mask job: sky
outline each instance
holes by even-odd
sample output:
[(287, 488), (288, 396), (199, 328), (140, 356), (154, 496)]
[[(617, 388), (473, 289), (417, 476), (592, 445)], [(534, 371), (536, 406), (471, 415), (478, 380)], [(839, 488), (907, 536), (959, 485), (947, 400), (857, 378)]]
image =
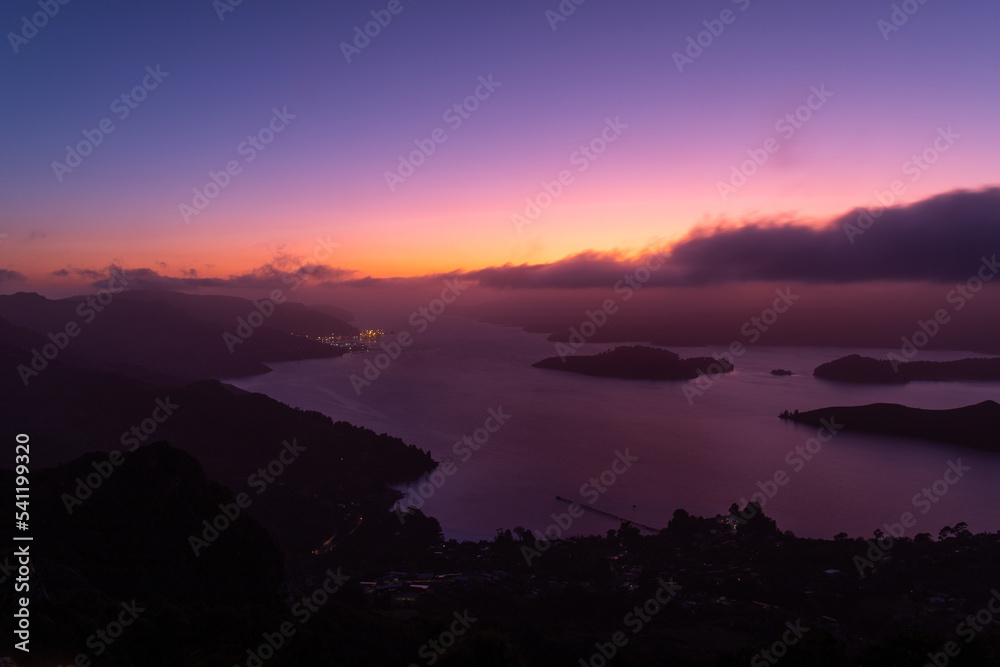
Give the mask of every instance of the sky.
[[(76, 293), (110, 265), (146, 270), (161, 279), (229, 279), (307, 263), (321, 263), (330, 281), (407, 278), (456, 272), (494, 276), (507, 265), (562, 266), (583, 257), (615, 262), (647, 252), (691, 247), (692, 235), (716, 234), (724, 246), (735, 229), (793, 225), (798, 235), (842, 224), (881, 195), (890, 205), (910, 206), (958, 191), (978, 192), (994, 203), (1000, 138), (1000, 5), (984, 0), (898, 4), (856, 0), (835, 3), (750, 0), (664, 3), (599, 0), (564, 2), (422, 0), (277, 3), (269, 0), (93, 3), (7, 2), (0, 12), (0, 73), (5, 93), (0, 99), (0, 292)], [(730, 279), (761, 279), (756, 273), (714, 267)], [(704, 265), (720, 263), (701, 246)]]

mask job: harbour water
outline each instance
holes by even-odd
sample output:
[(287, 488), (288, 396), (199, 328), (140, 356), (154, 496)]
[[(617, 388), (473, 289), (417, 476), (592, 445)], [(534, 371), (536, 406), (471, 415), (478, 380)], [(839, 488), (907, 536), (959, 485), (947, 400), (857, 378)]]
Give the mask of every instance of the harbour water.
[[(339, 358), (271, 364), (273, 373), (228, 382), (244, 389), (261, 392), (285, 403), (390, 434), (427, 450), (451, 472), (400, 489), (423, 491), (415, 497), (426, 514), (438, 518), (447, 537), (477, 539), (493, 537), (497, 529), (521, 526), (542, 532), (569, 508), (557, 495), (654, 527), (664, 527), (678, 507), (703, 517), (727, 513), (731, 504), (761, 492), (766, 514), (799, 536), (829, 538), (842, 531), (864, 537), (909, 511), (917, 518), (909, 536), (966, 521), (973, 532), (1000, 530), (1000, 455), (929, 441), (839, 432), (811, 454), (806, 444), (817, 430), (777, 419), (780, 411), (888, 402), (933, 409), (958, 407), (1000, 397), (1000, 385), (993, 383), (912, 383), (901, 386), (851, 385), (820, 381), (810, 374), (818, 364), (853, 353), (884, 357), (887, 350), (749, 346), (733, 372), (719, 377), (699, 395), (685, 395), (682, 382), (651, 382), (596, 378), (530, 367), (533, 362), (558, 354), (546, 336), (446, 315), (420, 334), (369, 384), (354, 389), (350, 375), (362, 376), (374, 352), (349, 354)], [(588, 513), (571, 521), (564, 534), (602, 534), (618, 524), (603, 515)], [(931, 503), (920, 495), (957, 462), (970, 469)], [(919, 360), (941, 360), (977, 356), (971, 353), (921, 351)], [(707, 356), (724, 348), (674, 348), (682, 356)], [(612, 345), (587, 343), (579, 352), (591, 355)], [(779, 378), (769, 373), (779, 367), (796, 374)]]

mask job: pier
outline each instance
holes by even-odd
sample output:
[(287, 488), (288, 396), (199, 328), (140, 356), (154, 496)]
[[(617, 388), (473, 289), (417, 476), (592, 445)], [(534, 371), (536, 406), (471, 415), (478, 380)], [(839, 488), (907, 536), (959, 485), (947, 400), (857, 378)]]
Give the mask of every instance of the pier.
[(660, 529), (654, 528), (647, 525), (618, 516), (572, 500), (567, 499), (557, 495), (556, 499), (565, 503), (578, 505), (583, 509), (614, 519), (620, 522), (626, 522), (630, 524), (646, 530), (654, 534), (660, 533)]

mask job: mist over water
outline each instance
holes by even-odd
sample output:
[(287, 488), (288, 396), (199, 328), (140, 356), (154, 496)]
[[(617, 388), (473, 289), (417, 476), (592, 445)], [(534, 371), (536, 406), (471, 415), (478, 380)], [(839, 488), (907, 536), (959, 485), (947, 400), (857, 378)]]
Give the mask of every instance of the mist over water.
[[(543, 532), (568, 507), (555, 496), (590, 503), (601, 510), (661, 529), (678, 507), (704, 517), (727, 513), (730, 505), (759, 491), (758, 481), (777, 492), (763, 506), (780, 528), (805, 537), (829, 538), (842, 531), (864, 537), (908, 511), (916, 515), (916, 525), (905, 534), (931, 533), (964, 520), (973, 532), (998, 530), (1000, 456), (963, 447), (904, 438), (839, 433), (808, 460), (790, 452), (816, 435), (816, 429), (776, 419), (779, 411), (888, 402), (929, 409), (955, 408), (999, 397), (994, 383), (913, 383), (901, 386), (849, 385), (817, 380), (810, 374), (817, 365), (851, 353), (884, 356), (887, 350), (750, 346), (736, 361), (736, 372), (722, 376), (690, 404), (681, 383), (606, 379), (532, 368), (534, 362), (558, 353), (545, 336), (446, 314), (424, 332), (358, 396), (351, 384), (350, 374), (362, 375), (372, 352), (327, 359), (270, 364), (274, 372), (228, 383), (396, 437), (430, 451), (437, 461), (453, 461), (457, 469), (424, 503), (422, 510), (440, 521), (446, 537), (464, 539), (492, 538), (497, 529), (521, 526)], [(971, 469), (935, 503), (915, 505), (912, 498), (934, 483), (958, 459)], [(475, 452), (454, 444), (483, 426), (492, 408), (512, 416)], [(574, 521), (565, 534), (601, 534), (618, 526), (614, 520), (589, 513)], [(626, 451), (637, 460), (600, 493), (591, 484)], [(969, 352), (920, 352), (917, 360), (942, 360), (978, 356)], [(669, 348), (686, 358), (724, 351), (721, 347)], [(614, 346), (588, 343), (579, 353), (592, 354)], [(789, 475), (784, 486), (767, 485), (779, 470)], [(797, 373), (787, 378), (769, 375), (777, 367)]]

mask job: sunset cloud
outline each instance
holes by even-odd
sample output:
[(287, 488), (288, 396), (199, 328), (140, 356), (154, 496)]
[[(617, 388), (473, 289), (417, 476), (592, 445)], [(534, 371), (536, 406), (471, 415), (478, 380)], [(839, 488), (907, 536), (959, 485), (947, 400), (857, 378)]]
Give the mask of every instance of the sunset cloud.
[[(943, 282), (967, 279), (985, 257), (1000, 253), (1000, 187), (975, 192), (955, 191), (907, 206), (883, 210), (856, 209), (819, 228), (800, 222), (767, 223), (763, 222), (696, 230), (668, 251), (667, 265), (651, 277), (649, 286), (693, 286), (756, 281), (791, 281), (815, 283), (849, 283), (869, 281), (920, 281)], [(639, 260), (586, 251), (551, 264), (507, 265), (470, 272), (465, 275), (485, 286), (500, 288), (582, 288), (608, 286), (635, 268)]]
[[(797, 219), (757, 220), (695, 229), (672, 247), (659, 252), (663, 265), (649, 277), (648, 287), (692, 287), (747, 282), (793, 282), (839, 284), (873, 281), (946, 282), (967, 279), (983, 260), (1000, 252), (1000, 187), (975, 191), (954, 191), (909, 205), (882, 210), (857, 208), (820, 226)], [(136, 276), (129, 289), (152, 288), (178, 290), (268, 289), (289, 284), (289, 276), (298, 275), (302, 283), (316, 287), (376, 289), (419, 288), (458, 276), (483, 287), (499, 289), (579, 289), (609, 287), (636, 268), (654, 249), (638, 257), (588, 250), (554, 262), (535, 264), (514, 264), (409, 277), (372, 277), (357, 270), (313, 263), (279, 252), (268, 262), (243, 273), (220, 277), (204, 277), (195, 269), (181, 269), (176, 276), (150, 268), (127, 269)], [(62, 278), (82, 277), (99, 287), (110, 269), (65, 267), (50, 274)], [(5, 280), (22, 279), (21, 273), (8, 271)]]
[(24, 275), (17, 271), (4, 269), (0, 269), (0, 283), (14, 281), (22, 281), (25, 279)]

